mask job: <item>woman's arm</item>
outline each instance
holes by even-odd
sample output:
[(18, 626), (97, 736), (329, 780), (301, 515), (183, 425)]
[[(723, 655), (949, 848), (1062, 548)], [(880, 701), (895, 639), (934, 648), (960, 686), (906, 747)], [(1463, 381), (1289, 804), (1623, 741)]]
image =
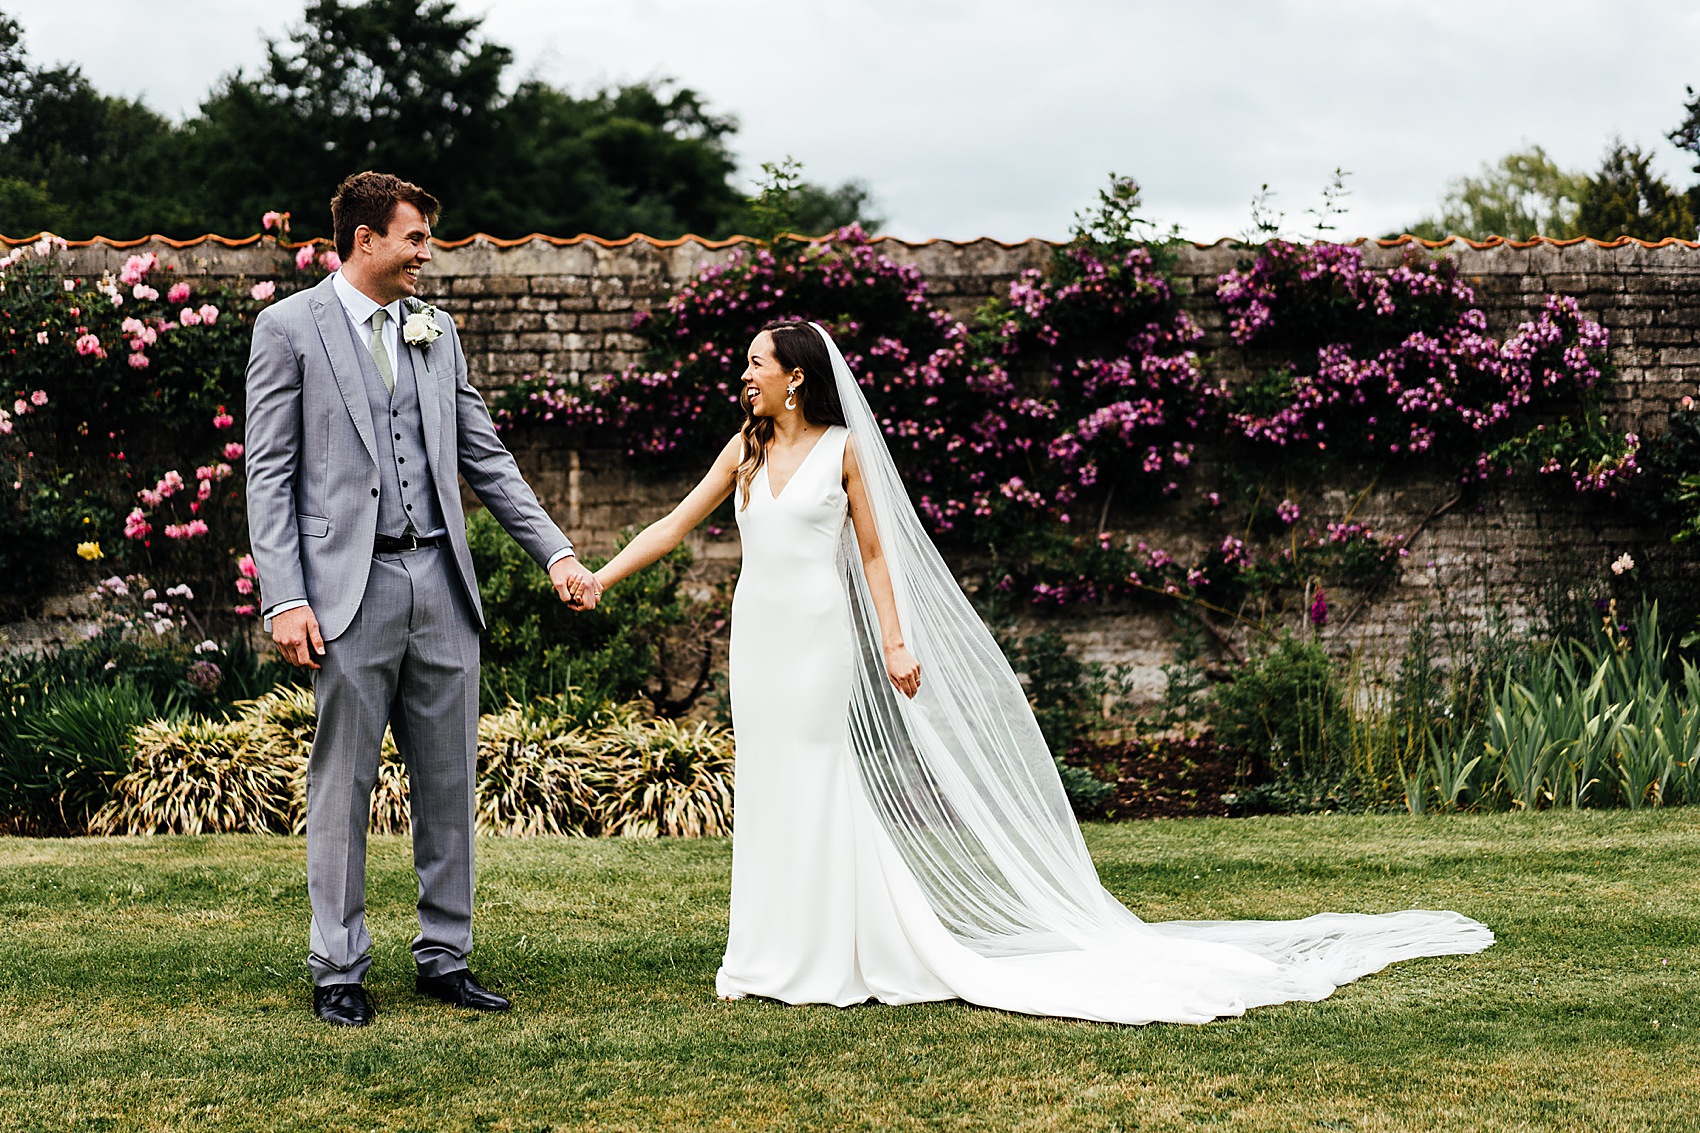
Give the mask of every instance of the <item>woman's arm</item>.
[(647, 527), (635, 537), (608, 563), (594, 574), (603, 591), (622, 579), (655, 562), (674, 549), (690, 531), (710, 515), (732, 491), (741, 454), (741, 438), (735, 435), (721, 451), (710, 470), (683, 500), (666, 516)]
[(850, 513), (864, 565), (864, 570), (880, 627), (883, 651), (889, 679), (898, 691), (911, 698), (918, 694), (921, 667), (907, 647), (899, 621), (889, 569), (882, 549), (875, 521), (856, 459), (852, 438), (845, 448), (844, 475)]

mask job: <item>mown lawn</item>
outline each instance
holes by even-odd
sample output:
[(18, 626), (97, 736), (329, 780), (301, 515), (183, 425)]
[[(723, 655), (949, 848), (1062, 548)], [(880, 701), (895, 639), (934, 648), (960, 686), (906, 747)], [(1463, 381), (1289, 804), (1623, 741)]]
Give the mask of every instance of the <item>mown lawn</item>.
[(363, 1031), (334, 1030), (311, 1019), (304, 961), (306, 918), (301, 840), (257, 837), (0, 842), (0, 1128), (31, 1130), (1019, 1129), (1024, 1130), (1694, 1130), (1700, 1112), (1700, 812), (1162, 821), (1093, 827), (1087, 834), (1108, 886), (1145, 917), (1290, 917), (1328, 909), (1456, 908), (1493, 926), (1501, 943), (1481, 956), (1414, 961), (1361, 981), (1321, 1003), (1275, 1007), (1202, 1027), (1120, 1027), (1013, 1016), (954, 1004), (841, 1010), (716, 1001), (712, 979), (722, 946), (730, 846), (725, 842), (489, 840), (482, 843), (476, 970), (517, 999), (508, 1017), (464, 1016), (411, 993), (412, 875), (405, 841), (374, 840), (371, 895), (379, 1021)]

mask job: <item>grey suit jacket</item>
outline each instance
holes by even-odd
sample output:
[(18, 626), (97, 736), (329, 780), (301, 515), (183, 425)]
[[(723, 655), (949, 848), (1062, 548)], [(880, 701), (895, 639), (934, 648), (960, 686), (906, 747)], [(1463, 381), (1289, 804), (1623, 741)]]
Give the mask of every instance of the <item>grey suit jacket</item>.
[[(380, 478), (373, 422), (347, 315), (328, 277), (313, 288), (293, 294), (261, 312), (256, 319), (248, 368), (245, 449), (248, 514), (252, 552), (259, 575), (262, 610), (299, 598), (310, 602), (326, 641), (342, 635), (357, 613), (369, 574), (377, 523)], [(452, 319), (438, 311), (442, 335), (425, 351), (407, 344), (418, 378), (422, 422), (435, 489), (463, 586), (482, 628), (483, 614), (467, 542), (456, 473), (462, 475), (484, 506), (541, 566), (572, 544), (541, 506), (497, 434), (483, 400), (469, 382), (465, 356)]]

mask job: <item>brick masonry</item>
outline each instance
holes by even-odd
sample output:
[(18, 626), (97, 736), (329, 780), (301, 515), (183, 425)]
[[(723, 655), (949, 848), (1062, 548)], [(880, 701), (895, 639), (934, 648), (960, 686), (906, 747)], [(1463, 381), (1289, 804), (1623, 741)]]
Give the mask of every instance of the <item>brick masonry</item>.
[[(437, 251), (423, 290), (459, 321), (476, 383), (489, 392), (508, 387), (524, 374), (550, 372), (575, 381), (619, 371), (638, 359), (641, 342), (629, 332), (633, 313), (655, 306), (705, 265), (733, 254), (733, 245), (697, 241), (560, 242), (537, 239), (505, 247), (482, 239)], [(1600, 570), (1621, 550), (1656, 549), (1656, 537), (1611, 508), (1512, 485), (1482, 490), (1429, 523), (1415, 540), (1403, 576), (1346, 619), (1358, 596), (1339, 594), (1328, 638), (1341, 649), (1360, 645), (1385, 658), (1396, 653), (1413, 619), (1428, 609), (1458, 624), (1478, 621), (1497, 608), (1517, 621), (1528, 616), (1531, 594), (1565, 561)], [(1573, 294), (1612, 334), (1611, 358), (1619, 379), (1609, 404), (1615, 424), (1656, 433), (1678, 397), (1700, 393), (1700, 249), (1684, 245), (1595, 244), (1472, 247), (1459, 243), (1447, 249), (1474, 288), (1494, 332), (1502, 334), (1538, 311), (1547, 293)], [(535, 429), (510, 437), (522, 466), (550, 509), (590, 554), (609, 553), (619, 530), (657, 519), (689, 488), (689, 480), (655, 481), (636, 475), (614, 448), (573, 448)], [(1044, 264), (1052, 246), (1039, 240), (1009, 246), (992, 241), (908, 243), (886, 239), (880, 251), (921, 271), (935, 300), (964, 319), (1023, 270)], [(1130, 664), (1141, 692), (1152, 697), (1163, 687), (1159, 666), (1170, 656), (1170, 616), (1159, 607), (1140, 607), (1031, 619), (1061, 628), (1087, 659)], [(1227, 336), (1225, 317), (1213, 299), (1216, 278), (1249, 255), (1225, 244), (1180, 249), (1176, 271), (1188, 305), (1207, 335), (1200, 351), (1232, 382), (1246, 376), (1247, 364)], [(1368, 489), (1354, 514), (1385, 533), (1409, 532), (1455, 493), (1449, 478), (1385, 478)], [(233, 248), (211, 240), (183, 248), (150, 244), (163, 263), (186, 272), (254, 278), (288, 273), (288, 255), (268, 240)], [(1136, 536), (1181, 556), (1204, 542), (1177, 508), (1125, 519)], [(695, 535), (705, 583), (736, 569), (736, 537), (711, 538)], [(1352, 507), (1364, 485), (1339, 484), (1306, 493), (1309, 514), (1339, 516)], [(84, 272), (115, 269), (134, 249), (95, 244), (72, 250)], [(1371, 244), (1364, 251), (1371, 264), (1396, 264), (1405, 250)], [(721, 438), (703, 438), (705, 466)]]

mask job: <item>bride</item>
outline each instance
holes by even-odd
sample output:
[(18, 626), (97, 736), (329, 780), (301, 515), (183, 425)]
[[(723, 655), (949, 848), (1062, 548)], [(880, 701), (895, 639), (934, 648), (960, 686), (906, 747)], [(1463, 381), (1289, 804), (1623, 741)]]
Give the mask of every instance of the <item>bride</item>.
[(1006, 1011), (1127, 1023), (1204, 1022), (1261, 1005), (1327, 997), (1336, 987), (1401, 959), (1479, 951), (1494, 942), (1488, 928), (1456, 913), (1413, 910), (1379, 915), (1324, 913), (1295, 921), (1144, 923), (1101, 886), (1024, 693), (1005, 659), (926, 535), (905, 493), (872, 411), (834, 342), (818, 323), (772, 323), (751, 342), (742, 393), (745, 421), (704, 478), (670, 514), (642, 531), (596, 575), (604, 589), (663, 556), (733, 493), (744, 558), (732, 608), (729, 680), (737, 751), (729, 940), (716, 987), (722, 997), (762, 996), (789, 1003), (907, 1003), (957, 998)]

